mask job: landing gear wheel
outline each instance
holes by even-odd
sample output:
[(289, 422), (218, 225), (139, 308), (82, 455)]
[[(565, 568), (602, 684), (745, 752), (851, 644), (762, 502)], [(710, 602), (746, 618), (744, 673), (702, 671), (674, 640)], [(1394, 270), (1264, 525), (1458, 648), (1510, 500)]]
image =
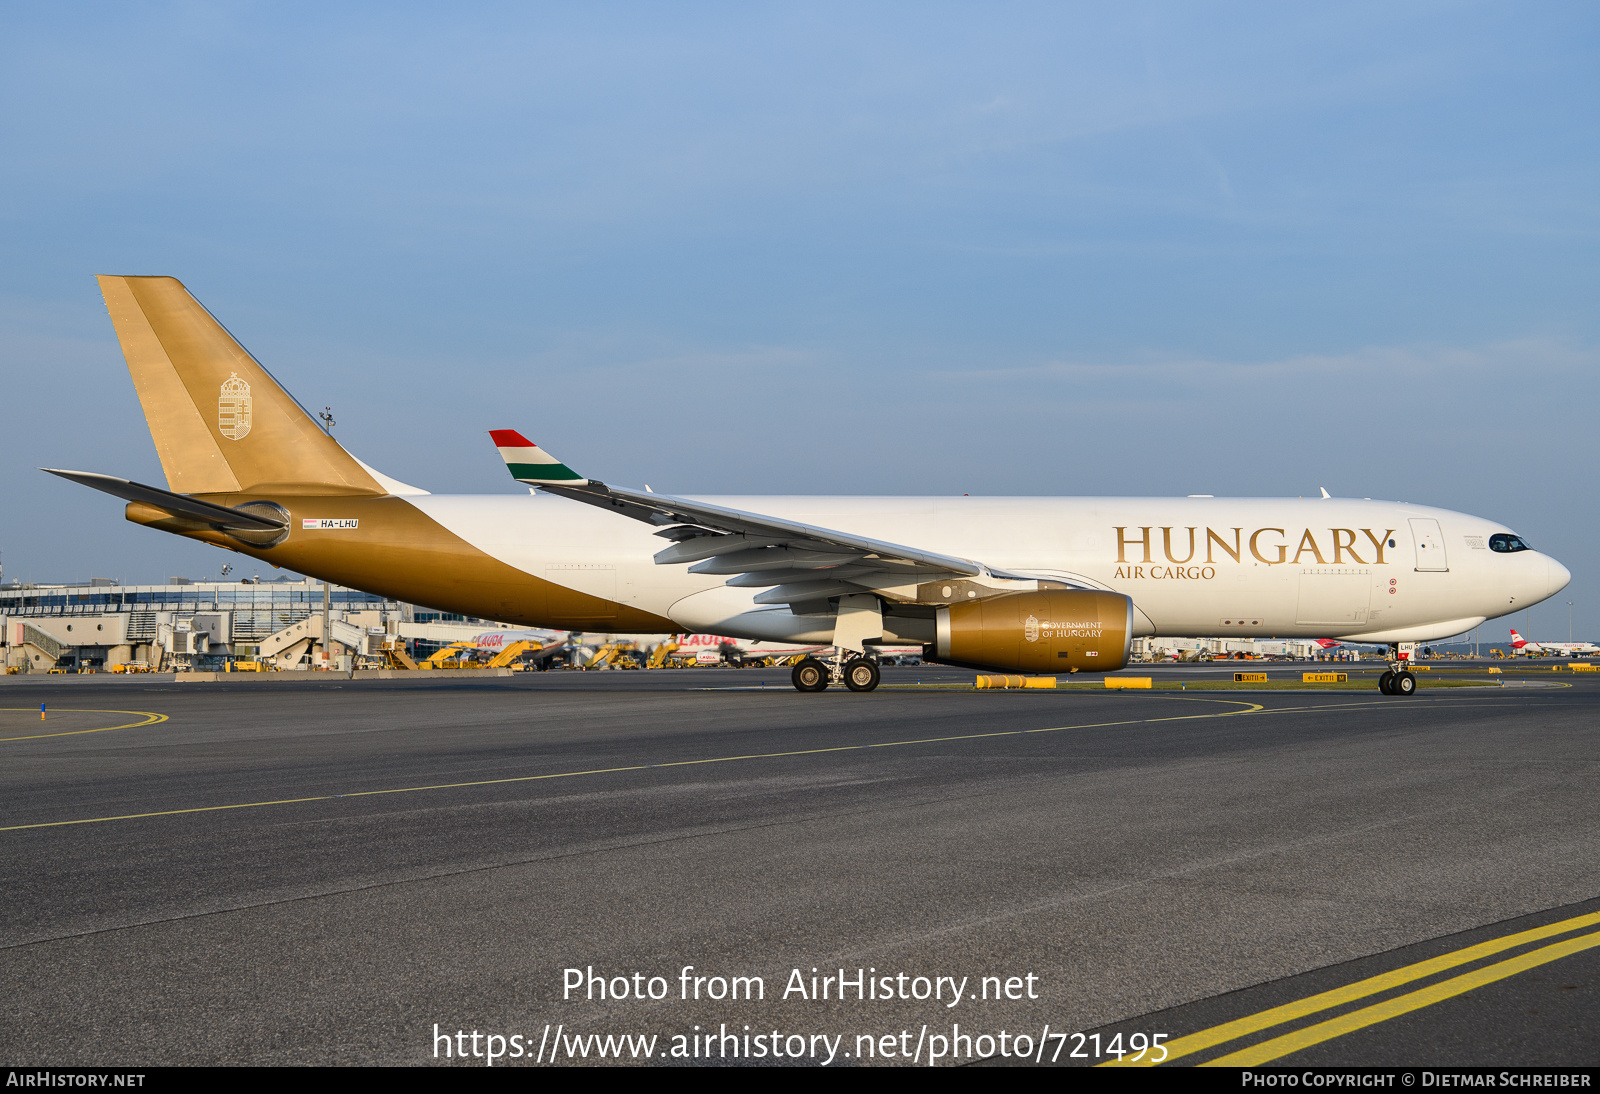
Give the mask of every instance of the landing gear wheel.
[(830, 673), (828, 667), (817, 659), (808, 657), (799, 662), (793, 669), (791, 675), (792, 684), (799, 692), (820, 692), (826, 690), (830, 682)]
[(848, 689), (857, 692), (870, 692), (878, 686), (880, 681), (880, 672), (876, 662), (868, 658), (858, 657), (852, 659), (845, 664), (843, 671), (844, 679)]
[(1380, 677), (1378, 684), (1381, 693), (1388, 695), (1395, 694), (1392, 687), (1395, 676), (1395, 673), (1390, 670), (1385, 670)]
[(1414, 694), (1417, 688), (1417, 679), (1411, 672), (1402, 672), (1395, 677), (1391, 685), (1391, 693), (1396, 695), (1407, 696)]

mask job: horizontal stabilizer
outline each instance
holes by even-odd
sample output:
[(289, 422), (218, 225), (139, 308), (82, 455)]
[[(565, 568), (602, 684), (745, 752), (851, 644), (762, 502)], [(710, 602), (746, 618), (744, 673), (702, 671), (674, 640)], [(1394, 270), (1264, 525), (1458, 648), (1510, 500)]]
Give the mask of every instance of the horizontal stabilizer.
[(113, 476), (67, 470), (40, 468), (49, 473), (129, 501), (147, 504), (177, 516), (217, 525), (223, 528), (253, 531), (280, 531), (286, 527), (284, 520), (230, 508)]

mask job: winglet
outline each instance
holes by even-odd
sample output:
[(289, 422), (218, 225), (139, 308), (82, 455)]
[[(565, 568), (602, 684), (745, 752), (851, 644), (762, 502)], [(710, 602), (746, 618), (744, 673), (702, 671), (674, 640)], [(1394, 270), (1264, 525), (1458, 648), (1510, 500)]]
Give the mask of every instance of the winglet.
[(590, 482), (514, 430), (491, 430), (490, 434), (513, 477), (521, 482), (536, 486), (541, 485), (586, 486)]

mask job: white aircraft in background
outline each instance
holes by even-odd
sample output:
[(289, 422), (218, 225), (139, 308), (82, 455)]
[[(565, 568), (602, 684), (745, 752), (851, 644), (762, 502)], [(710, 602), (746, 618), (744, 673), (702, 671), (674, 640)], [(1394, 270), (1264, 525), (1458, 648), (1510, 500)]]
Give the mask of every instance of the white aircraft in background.
[(534, 664), (542, 663), (567, 646), (571, 636), (565, 631), (542, 629), (499, 629), (480, 633), (470, 640), (470, 645), (453, 644), (465, 649), (483, 651), (492, 657), (508, 650), (521, 643), (527, 643), (526, 647), (514, 659)]
[[(677, 634), (662, 639), (679, 647), (670, 655), (677, 660), (694, 660), (699, 664), (715, 664), (727, 661), (736, 663), (758, 661), (770, 658), (780, 661), (796, 657), (819, 655), (832, 648), (824, 644), (799, 644), (742, 639), (729, 636), (705, 634)], [(922, 654), (922, 646), (876, 646), (875, 650), (879, 657), (898, 657)]]
[(529, 642), (541, 648), (565, 643), (570, 636), (564, 631), (542, 629), (520, 630), (501, 629), (480, 633), (472, 639), (473, 648), (497, 652), (519, 642)]
[(736, 663), (771, 658), (780, 659), (817, 654), (827, 649), (827, 645), (811, 644), (799, 644), (742, 639), (729, 636), (706, 634), (678, 634), (666, 636), (664, 640), (678, 647), (671, 656), (678, 660), (694, 660), (700, 664), (715, 664), (727, 661)]
[[(938, 497), (684, 497), (614, 486), (583, 476), (513, 430), (490, 431), (512, 478), (533, 490), (495, 496), (436, 495), (390, 478), (348, 453), (173, 277), (105, 276), (99, 281), (166, 476), (167, 490), (85, 471), (51, 472), (125, 500), (127, 519), (339, 584), (455, 614), (572, 631), (731, 635), (746, 640), (835, 648), (832, 667), (810, 656), (792, 670), (796, 689), (871, 691), (880, 683), (875, 650), (914, 644), (939, 663), (1014, 673), (1107, 672), (1127, 664), (1134, 636), (1331, 639), (1389, 645), (1392, 667), (1378, 681), (1385, 694), (1411, 695), (1418, 683), (1406, 660), (1413, 645), (1454, 635), (1551, 597), (1570, 582), (1569, 570), (1493, 520), (1409, 503), (1336, 498)], [(1066, 422), (1060, 430), (1019, 439), (1018, 460), (1048, 461), (1076, 486), (1089, 486), (1117, 451), (1083, 448)], [(970, 474), (973, 458), (957, 436), (945, 438), (938, 457), (953, 473)], [(773, 451), (807, 452), (803, 424), (772, 437)]]
[(1533, 642), (1523, 637), (1513, 628), (1510, 632), (1512, 640), (1511, 645), (1516, 652), (1527, 654), (1549, 654), (1573, 657), (1600, 654), (1600, 645), (1585, 642), (1545, 643)]

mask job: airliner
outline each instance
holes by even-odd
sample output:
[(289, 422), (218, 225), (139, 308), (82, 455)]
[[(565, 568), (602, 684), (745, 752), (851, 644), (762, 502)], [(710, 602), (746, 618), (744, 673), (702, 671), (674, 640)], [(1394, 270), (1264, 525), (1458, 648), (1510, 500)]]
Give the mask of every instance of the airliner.
[(499, 629), (480, 633), (471, 640), (472, 648), (499, 652), (515, 644), (524, 642), (541, 647), (564, 642), (569, 636), (561, 631), (542, 629), (519, 630)]
[(694, 660), (700, 664), (717, 664), (729, 661), (737, 663), (746, 661), (755, 662), (765, 659), (787, 659), (820, 653), (829, 647), (825, 644), (805, 644), (779, 643), (741, 639), (736, 636), (704, 634), (679, 634), (667, 636), (663, 639), (676, 646), (673, 657), (680, 660)]
[(1513, 628), (1510, 632), (1512, 640), (1511, 645), (1518, 653), (1531, 654), (1549, 654), (1572, 657), (1600, 654), (1600, 645), (1585, 642), (1545, 643), (1534, 642), (1524, 638)]
[[(703, 634), (648, 635), (655, 642), (669, 643), (675, 648), (672, 656), (679, 660), (692, 660), (702, 664), (719, 664), (730, 660), (736, 663), (769, 659), (787, 659), (820, 653), (829, 647), (820, 644), (800, 645), (744, 640), (735, 637)], [(471, 648), (498, 653), (518, 643), (531, 643), (544, 653), (559, 648), (573, 638), (568, 632), (541, 629), (527, 630), (498, 629), (480, 633), (471, 640)]]
[[(175, 278), (103, 275), (99, 283), (165, 473), (166, 489), (99, 473), (51, 471), (126, 501), (125, 519), (333, 582), (439, 610), (535, 628), (640, 633), (704, 633), (833, 649), (831, 659), (807, 657), (792, 670), (795, 689), (871, 691), (880, 683), (875, 649), (921, 645), (928, 661), (1014, 673), (1104, 673), (1124, 666), (1136, 635), (1315, 638), (1389, 645), (1391, 666), (1378, 683), (1386, 694), (1411, 695), (1410, 649), (1538, 603), (1568, 585), (1569, 570), (1493, 520), (1405, 502), (1327, 498), (941, 497), (691, 497), (599, 482), (509, 428), (491, 430), (491, 440), (524, 493), (480, 496), (434, 494), (395, 480), (347, 452)], [(1068, 472), (1091, 469), (1063, 436), (1058, 453)]]

